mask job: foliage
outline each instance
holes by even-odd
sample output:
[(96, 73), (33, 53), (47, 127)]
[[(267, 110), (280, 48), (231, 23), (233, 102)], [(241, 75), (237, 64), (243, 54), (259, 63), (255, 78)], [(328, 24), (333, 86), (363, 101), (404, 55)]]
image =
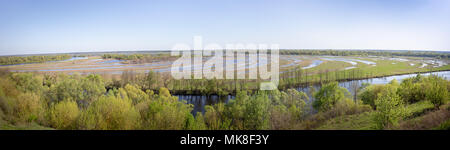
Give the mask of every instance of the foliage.
[(134, 107), (131, 102), (128, 98), (124, 98), (113, 96), (101, 96), (98, 100), (94, 101), (86, 110), (82, 112), (78, 120), (78, 128), (92, 130), (92, 129), (99, 130), (123, 130), (138, 129), (140, 126), (140, 116), (138, 111)]
[(405, 101), (409, 103), (413, 103), (426, 100), (432, 102), (435, 106), (437, 108), (442, 105), (449, 101), (448, 93), (448, 89), (450, 82), (441, 77), (433, 75), (426, 77), (422, 77), (421, 75), (417, 75), (417, 76), (412, 78), (406, 79), (401, 83), (398, 92)]
[(13, 106), (13, 114), (15, 117), (15, 122), (32, 122), (38, 120), (41, 116), (42, 118), (42, 113), (44, 109), (39, 96), (33, 93), (22, 93), (18, 95), (17, 100), (14, 101)]
[[(360, 92), (358, 96), (364, 104), (367, 104), (371, 106), (375, 109), (376, 109), (375, 101), (378, 97), (380, 92), (381, 93), (382, 92), (386, 85), (374, 84), (376, 85), (369, 85), (364, 88), (362, 92)], [(399, 87), (398, 81), (394, 79), (388, 84), (390, 85), (397, 90), (398, 85)]]
[(346, 99), (349, 94), (348, 90), (344, 88), (339, 86), (337, 82), (332, 82), (323, 86), (319, 91), (314, 94), (315, 99), (316, 99), (313, 103), (313, 107), (317, 110), (323, 112), (329, 110), (337, 103), (342, 100)]
[(24, 92), (33, 92), (40, 93), (43, 88), (42, 86), (42, 82), (40, 81), (36, 78), (34, 76), (32, 73), (21, 73), (19, 74), (13, 74), (11, 75), (11, 79), (16, 82), (16, 88), (21, 91)]
[(376, 128), (378, 129), (382, 129), (386, 127), (391, 125), (396, 126), (399, 120), (400, 120), (408, 114), (407, 110), (405, 109), (403, 101), (400, 96), (396, 93), (396, 87), (395, 87), (391, 85), (386, 85), (378, 95), (376, 100), (375, 101), (375, 105), (377, 109), (374, 119), (376, 123)]
[[(6, 129), (19, 129), (31, 127), (52, 127), (58, 129), (92, 129), (107, 130), (146, 129), (169, 130), (202, 130), (206, 129), (221, 130), (307, 129), (368, 129), (369, 124), (379, 129), (397, 129), (393, 127), (409, 119), (424, 116), (420, 123), (426, 124), (427, 129), (441, 125), (446, 128), (445, 120), (448, 120), (448, 112), (442, 105), (446, 106), (448, 102), (448, 95), (449, 81), (441, 77), (433, 76), (419, 76), (403, 80), (400, 84), (395, 80), (386, 85), (374, 85), (364, 86), (358, 96), (361, 100), (352, 100), (347, 90), (334, 82), (324, 85), (316, 92), (312, 92), (314, 100), (310, 101), (307, 94), (293, 89), (288, 89), (269, 91), (259, 91), (245, 90), (249, 84), (244, 81), (240, 82), (221, 80), (201, 80), (177, 81), (175, 85), (167, 86), (164, 76), (157, 74), (149, 74), (141, 76), (131, 74), (129, 82), (124, 82), (118, 86), (112, 86), (99, 75), (44, 75), (28, 73), (8, 73), (0, 76), (0, 121), (7, 123)], [(185, 86), (194, 89), (202, 89), (202, 95), (226, 93), (236, 90), (235, 98), (228, 101), (205, 106), (205, 113), (192, 114), (193, 106), (171, 94), (177, 92), (178, 86)], [(433, 111), (434, 115), (428, 115), (427, 111)], [(312, 106), (319, 112), (315, 113), (311, 107)]]
[(0, 65), (10, 65), (28, 63), (39, 63), (49, 61), (56, 61), (69, 59), (72, 57), (69, 55), (43, 55), (41, 56), (27, 56), (23, 57), (19, 56), (4, 56), (0, 57)]
[(423, 81), (428, 84), (424, 84), (422, 89), (426, 89), (425, 95), (425, 99), (428, 101), (429, 101), (435, 105), (435, 108), (438, 108), (442, 105), (449, 101), (448, 86), (449, 88), (450, 82), (442, 78), (435, 76), (431, 76), (427, 78)]
[(49, 121), (50, 125), (55, 128), (58, 129), (70, 129), (74, 127), (74, 124), (78, 118), (80, 111), (76, 102), (71, 100), (65, 100), (60, 102), (59, 102), (51, 107), (48, 113)]
[(144, 124), (144, 128), (147, 129), (173, 130), (180, 129), (191, 128), (186, 125), (190, 118), (190, 113), (192, 109), (192, 105), (188, 105), (185, 101), (178, 101), (178, 98), (174, 96), (171, 96), (169, 91), (165, 88), (161, 88), (158, 95), (155, 100), (148, 101), (148, 108), (142, 112), (144, 120), (148, 120)]
[(54, 102), (67, 99), (71, 99), (76, 101), (80, 106), (85, 107), (102, 95), (106, 92), (105, 85), (103, 79), (98, 75), (92, 75), (92, 74), (85, 77), (80, 77), (76, 75), (68, 77), (63, 75), (60, 76), (60, 81), (55, 85), (50, 87), (49, 93), (47, 95), (50, 101)]

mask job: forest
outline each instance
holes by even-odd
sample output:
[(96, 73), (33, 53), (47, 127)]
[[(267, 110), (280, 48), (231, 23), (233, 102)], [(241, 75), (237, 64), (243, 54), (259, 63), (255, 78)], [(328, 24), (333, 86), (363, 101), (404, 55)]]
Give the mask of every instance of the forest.
[(372, 50), (280, 50), (280, 54), (283, 55), (320, 55), (341, 56), (407, 56), (428, 57), (433, 57), (444, 58), (449, 58), (450, 54), (450, 53), (443, 53), (428, 51), (422, 51), (424, 52), (418, 51), (384, 51), (378, 50), (380, 51)]
[(51, 61), (59, 61), (69, 59), (73, 57), (67, 54), (63, 54), (65, 55), (52, 55), (26, 56), (4, 56), (0, 57), (0, 65), (12, 65), (16, 64), (35, 63), (39, 63)]
[(220, 103), (213, 105), (207, 105), (205, 113), (192, 114), (193, 106), (173, 95), (161, 77), (155, 73), (148, 73), (138, 80), (125, 76), (120, 80), (113, 81), (106, 80), (100, 75), (92, 74), (83, 76), (78, 74), (70, 75), (62, 74), (44, 75), (29, 73), (19, 73), (1, 72), (0, 77), (0, 129), (53, 129), (106, 130), (255, 130), (330, 129), (450, 129), (450, 109), (448, 92), (450, 87), (450, 82), (444, 78), (432, 75), (428, 76), (418, 75), (400, 82), (393, 80), (387, 85), (362, 85), (357, 95), (351, 95), (346, 88), (340, 87), (337, 82), (331, 81), (323, 84), (321, 88), (310, 91), (313, 95), (312, 100), (303, 92), (292, 89), (288, 89), (269, 91), (254, 91), (243, 88), (236, 89), (236, 97), (227, 103)]

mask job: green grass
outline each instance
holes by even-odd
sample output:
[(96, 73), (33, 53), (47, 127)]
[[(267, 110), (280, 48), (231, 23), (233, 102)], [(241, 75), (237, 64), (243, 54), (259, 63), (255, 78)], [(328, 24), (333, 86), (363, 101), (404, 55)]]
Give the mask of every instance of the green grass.
[[(329, 120), (319, 127), (316, 129), (323, 130), (370, 130), (374, 128), (375, 123), (372, 118), (375, 113), (375, 111), (370, 111), (372, 112), (365, 112), (360, 114), (340, 116)], [(434, 108), (433, 104), (428, 101), (423, 101), (408, 105), (407, 104), (406, 108), (410, 115), (405, 117), (407, 118), (414, 119), (418, 119), (421, 115), (425, 113), (425, 111)]]
[(409, 117), (415, 117), (419, 116), (423, 114), (428, 110), (430, 110), (434, 108), (434, 106), (431, 102), (427, 101), (422, 101), (409, 105), (406, 106), (407, 111), (410, 112), (410, 116), (406, 116)]
[(19, 125), (13, 125), (4, 120), (3, 119), (0, 115), (0, 130), (53, 130), (53, 128), (46, 127), (39, 125), (35, 123), (27, 123)]
[(323, 130), (371, 130), (374, 124), (372, 117), (374, 113), (374, 111), (370, 111), (372, 112), (366, 112), (359, 114), (351, 115), (347, 115), (334, 118), (327, 121), (321, 126), (316, 129)]

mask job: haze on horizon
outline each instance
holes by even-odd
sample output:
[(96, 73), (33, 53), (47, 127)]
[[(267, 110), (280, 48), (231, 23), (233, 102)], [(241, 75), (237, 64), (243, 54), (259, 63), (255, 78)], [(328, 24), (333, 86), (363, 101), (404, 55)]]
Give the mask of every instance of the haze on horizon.
[(195, 0), (191, 1), (173, 0), (44, 0), (37, 1), (28, 0), (0, 1), (0, 55), (82, 52), (154, 50), (168, 50), (178, 43), (192, 44), (192, 37), (198, 35), (203, 36), (203, 44), (214, 43), (224, 45), (230, 43), (248, 43), (279, 44), (281, 49), (372, 49), (395, 50), (436, 50), (443, 51), (450, 50), (450, 0), (404, 0), (400, 1), (384, 0), (235, 0)]

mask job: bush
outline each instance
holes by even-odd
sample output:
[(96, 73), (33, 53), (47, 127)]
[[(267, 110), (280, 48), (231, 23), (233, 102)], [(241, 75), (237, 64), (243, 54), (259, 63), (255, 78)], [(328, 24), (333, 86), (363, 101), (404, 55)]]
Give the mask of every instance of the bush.
[(271, 129), (278, 130), (284, 130), (291, 129), (293, 124), (295, 120), (293, 117), (293, 116), (284, 105), (274, 105), (270, 110), (271, 117), (270, 118), (270, 125)]
[(205, 111), (206, 111), (204, 116), (205, 118), (205, 123), (209, 130), (223, 130), (230, 129), (233, 127), (231, 126), (232, 120), (225, 116), (225, 104), (223, 103), (219, 103), (212, 106), (208, 106), (210, 105), (205, 106)]
[(362, 92), (358, 95), (361, 100), (364, 104), (367, 104), (371, 106), (375, 109), (376, 109), (375, 101), (378, 97), (378, 95), (382, 90), (385, 86), (386, 85), (370, 85), (365, 88), (364, 88)]
[(203, 113), (197, 113), (196, 118), (195, 116), (195, 121), (192, 127), (188, 129), (195, 130), (203, 130), (207, 129), (206, 126), (203, 115), (201, 114)]
[(13, 114), (14, 114), (16, 123), (17, 122), (31, 122), (35, 121), (41, 117), (42, 117), (42, 113), (44, 109), (39, 97), (39, 96), (33, 93), (20, 93), (18, 97), (14, 102)]
[(145, 121), (143, 128), (146, 129), (172, 130), (187, 129), (186, 125), (190, 116), (189, 116), (192, 109), (192, 105), (188, 104), (184, 101), (178, 101), (178, 97), (171, 96), (169, 92), (166, 88), (161, 88), (159, 92), (160, 93), (155, 100), (149, 101), (148, 108), (143, 110), (142, 114)]
[(59, 129), (70, 129), (77, 119), (80, 113), (78, 106), (75, 101), (67, 100), (59, 102), (55, 105), (52, 106), (49, 111), (49, 122), (52, 127)]
[(425, 92), (425, 99), (429, 101), (435, 105), (435, 108), (440, 108), (438, 107), (448, 102), (449, 98), (448, 90), (447, 88), (450, 82), (442, 78), (435, 76), (430, 76), (424, 80), (425, 84), (423, 85)]
[(379, 129), (383, 129), (388, 126), (393, 125), (391, 126), (395, 126), (399, 123), (397, 122), (403, 118), (403, 117), (408, 116), (408, 113), (404, 106), (400, 96), (396, 93), (396, 88), (391, 85), (386, 85), (378, 95), (378, 97), (375, 101), (375, 104), (377, 108), (377, 110), (374, 116), (374, 120), (376, 124), (375, 128)]
[(247, 102), (245, 106), (244, 117), (244, 127), (245, 129), (256, 130), (268, 129), (269, 125), (269, 116), (270, 118), (269, 111), (269, 106), (270, 102), (267, 95), (263, 93), (257, 93), (256, 95), (251, 97), (251, 99)]
[(18, 96), (20, 92), (17, 90), (14, 83), (8, 79), (1, 79), (0, 77), (0, 109), (3, 113), (5, 116), (6, 119), (7, 115), (13, 115), (14, 103)]
[(313, 107), (317, 110), (323, 112), (331, 109), (338, 102), (347, 98), (348, 95), (350, 95), (347, 89), (344, 88), (339, 86), (337, 82), (333, 82), (323, 86), (319, 91), (314, 94), (315, 99), (316, 99), (313, 103)]
[(83, 97), (82, 101), (84, 104), (88, 104), (99, 98), (101, 95), (105, 94), (106, 91), (104, 82), (101, 76), (99, 75), (98, 75), (91, 74), (86, 77), (82, 79), (81, 83), (81, 87), (83, 91), (81, 93)]
[(16, 82), (16, 85), (17, 89), (23, 92), (32, 92), (39, 93), (41, 92), (43, 88), (42, 83), (39, 79), (35, 78), (33, 74), (31, 73), (17, 73), (11, 75), (11, 79)]
[(125, 130), (136, 129), (140, 127), (140, 116), (138, 111), (134, 107), (131, 103), (131, 100), (127, 99), (128, 98), (123, 99), (119, 97), (111, 96), (101, 96), (98, 100), (93, 102), (87, 109), (87, 110), (83, 112), (78, 120), (78, 125), (79, 129), (83, 129), (110, 130)]
[(406, 79), (402, 81), (398, 90), (398, 93), (406, 103), (413, 103), (425, 100), (425, 93), (427, 89), (422, 88), (424, 84), (423, 80), (424, 76), (423, 78), (420, 74), (415, 77)]
[(146, 100), (147, 99), (149, 99), (149, 96), (143, 91), (138, 87), (135, 85), (131, 85), (127, 84), (124, 88), (125, 89), (119, 89), (119, 93), (126, 95), (128, 98), (132, 100), (133, 104), (137, 104)]

